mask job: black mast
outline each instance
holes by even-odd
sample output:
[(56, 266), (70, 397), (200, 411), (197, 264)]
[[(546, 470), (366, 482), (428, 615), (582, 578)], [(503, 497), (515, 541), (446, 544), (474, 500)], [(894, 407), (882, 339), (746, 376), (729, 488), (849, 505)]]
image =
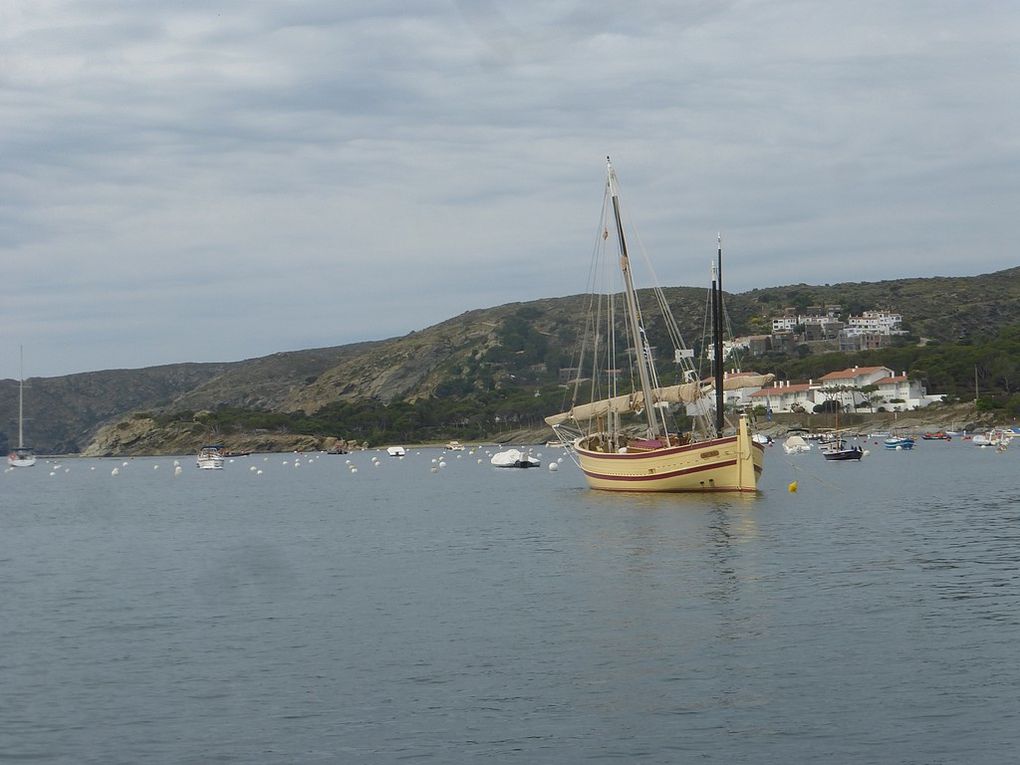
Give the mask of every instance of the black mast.
[(712, 281), (712, 299), (714, 344), (715, 372), (716, 426), (717, 436), (722, 437), (724, 425), (724, 391), (723, 387), (724, 373), (723, 344), (722, 334), (723, 330), (723, 307), (722, 284), (721, 251), (721, 234), (718, 238), (717, 262), (716, 273)]

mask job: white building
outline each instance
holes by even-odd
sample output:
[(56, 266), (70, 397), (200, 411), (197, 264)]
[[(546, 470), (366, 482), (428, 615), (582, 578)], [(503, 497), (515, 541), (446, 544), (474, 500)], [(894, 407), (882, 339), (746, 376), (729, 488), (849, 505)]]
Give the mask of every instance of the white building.
[(890, 411), (904, 411), (925, 407), (933, 403), (938, 403), (944, 401), (945, 395), (928, 395), (923, 385), (917, 380), (909, 380), (905, 372), (900, 375), (882, 378), (875, 383), (878, 387), (876, 394), (877, 401), (875, 406), (881, 406)]
[[(727, 408), (732, 407), (742, 410), (753, 403), (752, 396), (761, 389), (760, 385), (749, 383), (736, 388), (726, 389), (724, 392), (724, 404)], [(761, 375), (757, 372), (746, 372), (736, 371), (723, 374), (726, 381), (738, 380), (742, 377), (760, 379)]]
[(760, 389), (750, 396), (751, 403), (755, 406), (761, 405), (767, 410), (775, 413), (806, 412), (812, 412), (816, 404), (814, 398), (815, 387), (811, 382), (794, 384), (787, 381), (779, 381), (774, 386)]
[[(724, 359), (730, 358), (733, 354), (742, 351), (747, 351), (749, 347), (749, 337), (746, 336), (742, 337), (737, 337), (730, 340), (724, 340), (722, 344), (723, 345), (722, 354)], [(707, 344), (704, 350), (705, 359), (714, 362), (715, 358), (715, 349), (713, 344)]]
[(882, 311), (865, 311), (859, 316), (850, 316), (846, 328), (848, 334), (870, 333), (881, 334), (895, 334), (901, 331), (902, 318), (900, 314), (889, 313)]
[[(903, 411), (921, 408), (944, 400), (944, 395), (928, 395), (920, 382), (908, 378), (906, 374), (896, 375), (887, 366), (855, 367), (828, 373), (817, 381), (811, 380), (806, 383), (793, 383), (781, 381), (772, 386), (749, 393), (749, 401), (752, 406), (760, 405), (775, 413), (814, 412), (814, 407), (827, 401), (838, 401), (842, 410), (868, 409), (872, 411), (880, 407), (888, 411)], [(863, 389), (873, 386), (870, 391)]]
[[(761, 386), (751, 382), (751, 378), (758, 380), (762, 376), (757, 372), (749, 372), (735, 371), (733, 372), (724, 372), (724, 379), (732, 386), (732, 380), (744, 377), (748, 378), (748, 384), (724, 390), (724, 408), (731, 409), (743, 410), (757, 403), (752, 397), (761, 390)], [(715, 410), (714, 401), (714, 390), (707, 397), (686, 405), (686, 413), (691, 416), (703, 415)], [(704, 379), (701, 383), (705, 386), (714, 384), (714, 379)]]
[(869, 394), (861, 390), (864, 387), (877, 384), (879, 380), (893, 376), (893, 370), (883, 366), (876, 367), (854, 367), (828, 373), (819, 379), (819, 403), (825, 400), (836, 400), (844, 410), (870, 406)]

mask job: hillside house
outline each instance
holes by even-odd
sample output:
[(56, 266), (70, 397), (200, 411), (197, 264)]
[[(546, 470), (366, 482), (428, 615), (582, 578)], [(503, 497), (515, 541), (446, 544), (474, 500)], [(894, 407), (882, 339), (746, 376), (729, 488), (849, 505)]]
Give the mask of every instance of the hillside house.
[(751, 357), (761, 356), (768, 352), (772, 347), (771, 335), (754, 335), (748, 337), (748, 349)]
[[(772, 347), (770, 335), (754, 335), (735, 338), (731, 341), (723, 341), (723, 359), (738, 358), (743, 353), (750, 357), (760, 356), (769, 351)], [(705, 350), (706, 357), (714, 362), (714, 349), (709, 345)]]
[(900, 375), (882, 378), (875, 383), (878, 387), (876, 394), (876, 406), (881, 406), (890, 411), (905, 411), (917, 408), (922, 408), (934, 403), (942, 402), (946, 396), (941, 394), (933, 395), (928, 395), (924, 386), (918, 380), (909, 380), (905, 372)]
[[(761, 389), (759, 385), (749, 384), (733, 389), (724, 390), (724, 404), (727, 408), (731, 407), (741, 410), (746, 408), (752, 404), (752, 396)], [(746, 372), (737, 371), (724, 373), (724, 377), (726, 381), (738, 380), (743, 377), (748, 378), (759, 378), (761, 373), (755, 372)]]
[(804, 329), (804, 339), (808, 341), (816, 341), (836, 339), (840, 334), (844, 327), (843, 323), (835, 319), (823, 317), (811, 317), (802, 322)]
[(819, 403), (825, 400), (833, 400), (838, 401), (842, 409), (855, 409), (859, 407), (870, 407), (869, 395), (861, 389), (867, 386), (874, 385), (881, 379), (892, 376), (893, 370), (880, 365), (879, 367), (854, 367), (828, 373), (819, 379), (819, 396), (816, 397)]
[(850, 316), (848, 320), (846, 330), (849, 334), (866, 333), (873, 333), (889, 335), (902, 333), (900, 327), (902, 323), (902, 315), (880, 311), (865, 311), (859, 316)]
[(865, 350), (872, 350), (885, 347), (891, 344), (891, 335), (887, 334), (869, 332), (851, 333), (845, 329), (838, 334), (839, 346), (840, 352), (853, 352)]
[(762, 405), (767, 411), (778, 413), (787, 413), (800, 411), (807, 412), (812, 412), (815, 405), (814, 397), (815, 387), (812, 383), (794, 383), (779, 381), (772, 387), (762, 388), (751, 394), (750, 399), (752, 406)]
[[(733, 371), (724, 373), (725, 380), (730, 381), (743, 377), (748, 378), (748, 384), (735, 388), (724, 390), (724, 408), (731, 409), (744, 410), (755, 404), (753, 397), (760, 389), (760, 385), (753, 384), (749, 378), (760, 378), (760, 373), (754, 372)], [(686, 411), (689, 416), (705, 415), (710, 411), (714, 411), (714, 393), (710, 393), (708, 397), (686, 405)], [(713, 385), (714, 381), (711, 377), (701, 380), (703, 386)]]

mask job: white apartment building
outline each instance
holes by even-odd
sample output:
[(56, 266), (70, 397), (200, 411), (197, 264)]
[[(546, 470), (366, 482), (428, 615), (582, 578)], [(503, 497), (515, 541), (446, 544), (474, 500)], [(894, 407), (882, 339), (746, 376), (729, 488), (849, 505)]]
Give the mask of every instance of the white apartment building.
[(812, 412), (816, 403), (814, 399), (815, 386), (810, 382), (793, 384), (788, 381), (779, 381), (774, 386), (760, 389), (749, 396), (752, 406), (762, 405), (766, 410), (776, 413), (788, 413), (797, 411)]
[(925, 388), (919, 381), (909, 380), (905, 371), (901, 375), (882, 378), (875, 383), (878, 387), (876, 394), (876, 406), (881, 406), (890, 411), (906, 411), (918, 408), (922, 408), (934, 403), (942, 402), (946, 396), (941, 394), (935, 395), (928, 395)]
[(869, 395), (860, 389), (864, 387), (877, 384), (879, 380), (893, 376), (893, 370), (883, 366), (876, 367), (854, 367), (829, 373), (820, 378), (820, 396), (815, 397), (822, 401), (827, 399), (837, 400), (844, 409), (853, 409), (870, 406)]
[[(814, 407), (827, 401), (838, 401), (843, 410), (866, 409), (873, 411), (880, 407), (888, 411), (905, 411), (924, 407), (944, 400), (944, 395), (929, 395), (919, 381), (909, 379), (905, 372), (897, 376), (888, 366), (855, 367), (828, 373), (816, 381), (811, 379), (806, 383), (776, 382), (773, 386), (754, 391), (747, 397), (752, 406), (760, 405), (776, 413), (786, 413), (799, 411), (814, 412)], [(867, 386), (876, 386), (872, 391), (862, 391)]]
[(845, 330), (848, 335), (869, 333), (882, 334), (894, 334), (898, 332), (902, 322), (902, 315), (880, 311), (865, 311), (859, 316), (850, 316)]
[[(752, 397), (761, 390), (761, 386), (750, 382), (751, 377), (756, 380), (760, 378), (760, 374), (756, 372), (733, 371), (724, 373), (724, 377), (727, 381), (738, 380), (743, 377), (748, 379), (748, 384), (724, 390), (724, 407), (742, 410), (757, 403)], [(714, 391), (707, 397), (686, 405), (686, 411), (689, 416), (704, 415), (714, 410)], [(713, 379), (703, 379), (702, 384), (706, 386), (714, 383)]]

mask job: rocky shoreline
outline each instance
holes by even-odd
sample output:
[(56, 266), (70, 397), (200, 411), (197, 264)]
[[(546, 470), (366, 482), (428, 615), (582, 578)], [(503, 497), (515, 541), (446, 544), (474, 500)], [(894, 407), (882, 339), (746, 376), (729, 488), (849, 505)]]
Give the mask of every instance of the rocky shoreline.
[(993, 412), (979, 412), (973, 403), (934, 405), (925, 409), (902, 412), (874, 412), (840, 413), (838, 420), (834, 414), (789, 414), (775, 415), (772, 420), (760, 418), (754, 423), (756, 431), (774, 437), (781, 437), (793, 429), (804, 429), (810, 432), (836, 429), (865, 434), (875, 432), (895, 432), (913, 434), (951, 430), (972, 433), (1015, 424), (1005, 422)]
[[(137, 417), (101, 427), (90, 445), (79, 455), (85, 457), (155, 456), (173, 456), (196, 453), (203, 444), (221, 444), (226, 452), (237, 454), (250, 453), (328, 452), (365, 450), (372, 447), (367, 444), (336, 437), (263, 432), (247, 432), (223, 434), (212, 431), (198, 422), (161, 425), (151, 418)], [(504, 432), (478, 441), (487, 444), (526, 444), (543, 443), (553, 436), (548, 428)], [(440, 446), (444, 443), (421, 443), (409, 441), (404, 446)]]
[[(144, 456), (195, 454), (202, 444), (218, 443), (231, 453), (272, 452), (352, 451), (370, 448), (367, 444), (331, 437), (266, 432), (219, 434), (196, 422), (161, 425), (151, 418), (137, 417), (104, 426), (81, 455), (87, 457)], [(805, 429), (812, 432), (838, 427), (854, 433), (897, 432), (918, 434), (942, 430), (977, 432), (1008, 424), (997, 420), (994, 412), (978, 412), (972, 403), (933, 406), (926, 409), (899, 413), (841, 413), (837, 422), (834, 414), (781, 414), (769, 419), (758, 417), (753, 425), (756, 431), (774, 438), (785, 436), (791, 429)], [(553, 438), (552, 431), (544, 427), (505, 431), (474, 441), (489, 444), (541, 444)], [(442, 443), (419, 443), (410, 440), (405, 446), (442, 446)]]

